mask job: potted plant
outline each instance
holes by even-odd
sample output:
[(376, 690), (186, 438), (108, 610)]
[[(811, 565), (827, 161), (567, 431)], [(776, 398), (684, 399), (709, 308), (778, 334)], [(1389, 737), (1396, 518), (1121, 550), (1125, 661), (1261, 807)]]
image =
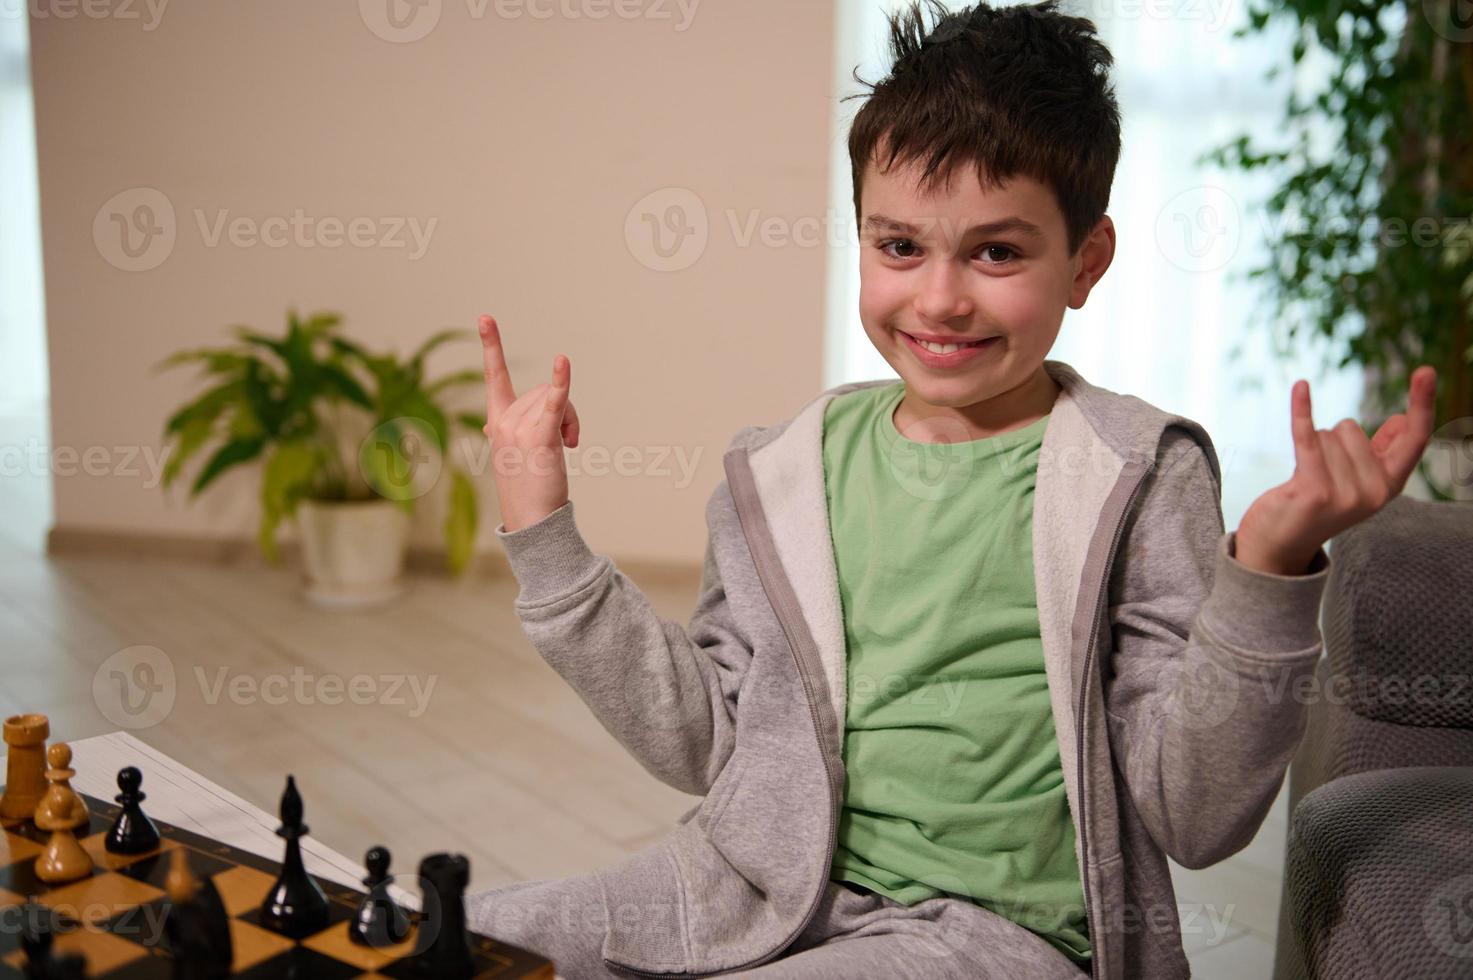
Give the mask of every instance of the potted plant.
[(1312, 51), (1326, 69), (1318, 92), (1300, 78), (1289, 97), (1282, 132), (1293, 138), (1270, 149), (1252, 145), (1246, 133), (1215, 148), (1198, 160), (1246, 170), (1262, 169), (1281, 181), (1265, 204), (1270, 226), (1284, 231), (1269, 241), (1270, 259), (1247, 275), (1266, 281), (1281, 352), (1303, 334), (1320, 335), (1341, 348), (1339, 367), (1360, 364), (1368, 381), (1362, 424), (1371, 433), (1392, 413), (1404, 410), (1410, 367), (1423, 362), (1437, 367), (1436, 429), (1419, 467), (1420, 478), (1435, 499), (1473, 500), (1473, 263), (1468, 217), (1473, 211), (1473, 30), (1454, 16), (1459, 0), (1399, 0), (1387, 3), (1339, 4), (1313, 0), (1251, 0), (1247, 24), (1233, 36), (1262, 32), (1271, 21), (1287, 21), (1293, 31), (1292, 56), (1296, 66)]
[(266, 336), (242, 325), (233, 328), (238, 344), (180, 351), (157, 364), (155, 371), (190, 363), (200, 365), (210, 386), (172, 414), (165, 424), (165, 441), (171, 445), (161, 482), (169, 488), (192, 458), (213, 447), (189, 489), (192, 500), (230, 468), (261, 459), (260, 518), (256, 542), (269, 562), (280, 562), (275, 533), (283, 521), (295, 518), (300, 532), (308, 597), (323, 604), (357, 604), (382, 601), (401, 592), (403, 559), (414, 503), (449, 471), (449, 497), (444, 530), (449, 571), (460, 575), (470, 560), (477, 520), (476, 495), (468, 475), (450, 463), (448, 450), (454, 425), (480, 431), (484, 421), (473, 414), (448, 414), (438, 399), (455, 386), (482, 381), (480, 372), (461, 371), (427, 382), (423, 363), (433, 348), (471, 331), (445, 330), (430, 337), (407, 360), (368, 351), (338, 335), (339, 315), (321, 312), (304, 320), (291, 311), (284, 336)]

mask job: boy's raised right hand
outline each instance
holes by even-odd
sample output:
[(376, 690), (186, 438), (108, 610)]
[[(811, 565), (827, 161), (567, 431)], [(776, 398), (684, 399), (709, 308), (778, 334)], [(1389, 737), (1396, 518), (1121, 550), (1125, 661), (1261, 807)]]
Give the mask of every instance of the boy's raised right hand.
[(491, 444), (493, 469), (504, 527), (508, 533), (538, 522), (568, 501), (568, 482), (563, 446), (576, 447), (580, 428), (577, 412), (570, 400), (570, 361), (562, 354), (554, 358), (552, 382), (541, 383), (517, 398), (508, 372), (497, 323), (490, 315), (482, 315), (479, 322), (487, 392), (487, 422), (483, 429)]

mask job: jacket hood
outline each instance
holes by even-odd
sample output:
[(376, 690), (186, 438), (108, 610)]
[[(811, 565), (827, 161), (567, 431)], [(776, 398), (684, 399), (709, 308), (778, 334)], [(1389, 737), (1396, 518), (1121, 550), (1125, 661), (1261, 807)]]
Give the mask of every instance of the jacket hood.
[[(1152, 467), (1164, 432), (1168, 426), (1178, 426), (1189, 431), (1205, 451), (1217, 486), (1221, 488), (1220, 464), (1209, 435), (1201, 425), (1193, 420), (1161, 409), (1138, 397), (1092, 384), (1070, 365), (1060, 360), (1046, 359), (1042, 366), (1060, 386), (1059, 400), (1070, 400), (1093, 429), (1100, 442), (1117, 457), (1117, 463), (1139, 462)], [(774, 424), (763, 426), (746, 426), (733, 436), (726, 450), (744, 448), (754, 452), (780, 436), (798, 419), (817, 404), (854, 390), (896, 383), (896, 379), (878, 379), (843, 383), (824, 390), (811, 398), (794, 414)]]

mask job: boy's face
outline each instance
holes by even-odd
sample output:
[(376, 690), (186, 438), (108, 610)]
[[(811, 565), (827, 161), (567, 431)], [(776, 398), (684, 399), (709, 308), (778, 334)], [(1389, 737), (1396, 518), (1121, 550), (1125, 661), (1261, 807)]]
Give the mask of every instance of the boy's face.
[[(958, 167), (949, 186), (926, 198), (917, 191), (919, 164), (881, 174), (872, 161), (863, 180), (861, 204), (860, 315), (869, 339), (906, 384), (910, 418), (939, 413), (961, 415), (976, 436), (1048, 413), (1058, 388), (1041, 367), (1059, 332), (1065, 308), (1079, 308), (1113, 256), (1114, 230), (1109, 218), (1103, 218), (1077, 254), (1068, 254), (1065, 222), (1051, 189), (1031, 178), (1017, 176), (1004, 186), (983, 191), (971, 166)], [(955, 343), (988, 339), (983, 345), (945, 354), (931, 353), (915, 337)]]

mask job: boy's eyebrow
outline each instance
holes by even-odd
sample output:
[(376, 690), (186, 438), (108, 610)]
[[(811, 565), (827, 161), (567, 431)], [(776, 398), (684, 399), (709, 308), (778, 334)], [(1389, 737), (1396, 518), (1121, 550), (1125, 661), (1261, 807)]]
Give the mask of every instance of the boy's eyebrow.
[[(1046, 237), (1042, 229), (1038, 226), (1020, 217), (1014, 216), (997, 221), (975, 225), (966, 230), (964, 237), (979, 234), (990, 236), (1015, 233), (1041, 241)], [(921, 235), (920, 229), (908, 223), (880, 214), (872, 214), (865, 219), (865, 228), (886, 231), (913, 236)]]

